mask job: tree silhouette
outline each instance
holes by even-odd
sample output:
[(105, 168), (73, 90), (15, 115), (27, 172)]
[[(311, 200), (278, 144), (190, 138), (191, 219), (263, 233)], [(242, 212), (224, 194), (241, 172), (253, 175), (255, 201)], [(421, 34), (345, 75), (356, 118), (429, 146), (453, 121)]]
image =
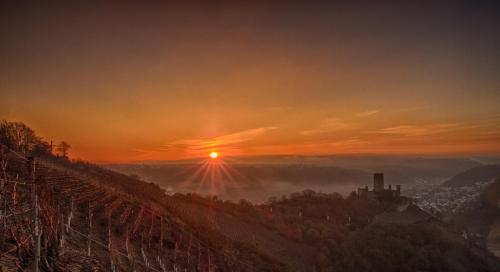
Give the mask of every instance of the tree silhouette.
[(57, 145), (56, 150), (62, 157), (67, 158), (69, 150), (71, 147), (67, 142), (63, 141)]
[(6, 145), (10, 148), (19, 152), (26, 156), (36, 148), (36, 146), (42, 144), (42, 141), (40, 137), (37, 137), (34, 131), (23, 123), (19, 122), (8, 122), (4, 120), (0, 124), (0, 142)]

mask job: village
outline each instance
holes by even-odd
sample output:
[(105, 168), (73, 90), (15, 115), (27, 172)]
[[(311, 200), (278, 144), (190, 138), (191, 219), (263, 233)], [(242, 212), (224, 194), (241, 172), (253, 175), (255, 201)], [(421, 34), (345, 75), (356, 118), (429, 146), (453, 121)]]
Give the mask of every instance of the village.
[(447, 216), (445, 215), (460, 213), (474, 208), (480, 195), (481, 190), (490, 182), (478, 182), (471, 186), (455, 187), (448, 187), (436, 182), (423, 180), (417, 180), (414, 185), (406, 187), (402, 194), (413, 199), (414, 203), (422, 209), (436, 215)]

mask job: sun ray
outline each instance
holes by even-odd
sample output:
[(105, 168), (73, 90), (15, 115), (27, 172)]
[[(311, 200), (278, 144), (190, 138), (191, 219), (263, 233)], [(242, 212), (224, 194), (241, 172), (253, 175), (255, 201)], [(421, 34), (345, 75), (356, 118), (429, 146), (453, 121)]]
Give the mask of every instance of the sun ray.
[(189, 171), (195, 171), (186, 180), (181, 183), (183, 187), (193, 187), (193, 191), (202, 195), (218, 196), (224, 198), (229, 197), (235, 199), (242, 195), (242, 189), (246, 182), (255, 182), (254, 179), (250, 178), (243, 174), (234, 166), (232, 162), (238, 164), (238, 162), (229, 156), (222, 158), (218, 151), (213, 151), (208, 154), (207, 159), (203, 160), (199, 165), (194, 168), (190, 168)]
[[(203, 161), (202, 163), (198, 165), (194, 173), (188, 177), (185, 181), (181, 182), (180, 186), (183, 187), (187, 187), (192, 185), (190, 184), (194, 184), (192, 183), (197, 181), (196, 180), (208, 166), (208, 162), (207, 161)], [(188, 170), (189, 171), (191, 168)]]

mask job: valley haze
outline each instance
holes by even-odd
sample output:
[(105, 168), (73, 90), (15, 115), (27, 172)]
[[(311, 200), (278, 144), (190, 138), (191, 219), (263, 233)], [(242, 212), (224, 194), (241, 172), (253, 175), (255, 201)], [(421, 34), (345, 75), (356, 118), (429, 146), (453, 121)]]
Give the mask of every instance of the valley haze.
[(372, 173), (379, 172), (385, 173), (386, 181), (393, 184), (405, 184), (411, 186), (418, 180), (428, 180), (437, 185), (459, 173), (484, 164), (500, 162), (500, 158), (492, 156), (458, 157), (386, 156), (388, 155), (365, 155), (296, 156), (261, 156), (225, 158), (229, 173), (228, 175), (219, 174), (211, 185), (210, 181), (203, 184), (203, 175), (192, 176), (206, 160), (200, 159), (169, 161), (159, 161), (123, 164), (102, 164), (107, 168), (138, 177), (145, 181), (157, 183), (170, 194), (194, 192), (204, 195), (216, 195), (225, 200), (237, 201), (241, 199), (245, 199), (258, 203), (266, 202), (270, 197), (281, 197), (291, 193), (308, 189), (327, 193), (338, 192), (346, 196), (359, 187), (371, 184)]

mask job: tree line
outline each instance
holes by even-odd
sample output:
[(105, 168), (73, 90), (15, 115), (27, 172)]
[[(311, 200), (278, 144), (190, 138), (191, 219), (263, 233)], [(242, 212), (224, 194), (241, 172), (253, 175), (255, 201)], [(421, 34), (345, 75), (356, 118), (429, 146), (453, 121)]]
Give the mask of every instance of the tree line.
[(41, 137), (37, 136), (34, 130), (21, 122), (10, 122), (3, 119), (0, 123), (0, 143), (15, 151), (20, 153), (25, 156), (54, 156), (68, 159), (69, 152), (71, 145), (65, 141), (60, 142), (54, 146), (52, 141), (48, 142)]

